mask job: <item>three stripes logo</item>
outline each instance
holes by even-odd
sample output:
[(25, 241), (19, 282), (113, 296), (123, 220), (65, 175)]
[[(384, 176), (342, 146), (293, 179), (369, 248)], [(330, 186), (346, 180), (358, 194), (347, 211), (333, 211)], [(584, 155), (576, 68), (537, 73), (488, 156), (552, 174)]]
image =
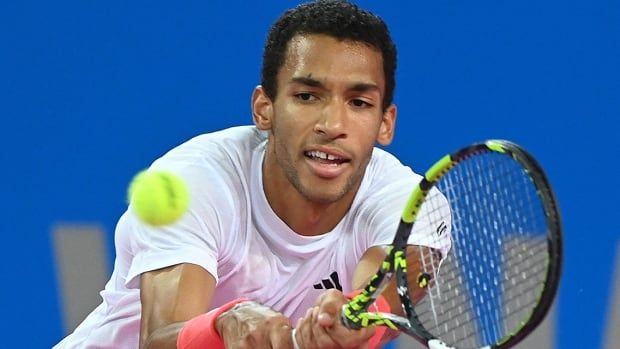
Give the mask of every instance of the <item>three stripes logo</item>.
[(340, 291), (344, 290), (343, 289), (340, 283), (339, 278), (337, 272), (333, 271), (329, 276), (329, 278), (325, 279), (318, 283), (313, 285), (314, 289), (334, 289), (334, 288)]
[(444, 221), (442, 221), (438, 227), (437, 226), (436, 232), (438, 236), (442, 236), (446, 231), (448, 227)]

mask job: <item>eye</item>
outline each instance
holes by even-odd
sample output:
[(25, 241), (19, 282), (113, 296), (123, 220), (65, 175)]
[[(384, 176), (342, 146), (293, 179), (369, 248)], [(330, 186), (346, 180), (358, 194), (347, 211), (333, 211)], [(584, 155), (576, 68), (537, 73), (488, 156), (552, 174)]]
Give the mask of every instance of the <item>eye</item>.
[(302, 92), (304, 93), (298, 93), (294, 95), (295, 97), (296, 98), (302, 101), (309, 102), (309, 101), (313, 101), (317, 99), (318, 98), (310, 93)]
[(373, 106), (373, 105), (369, 103), (364, 100), (360, 99), (352, 99), (350, 103), (355, 107), (365, 108), (369, 108)]

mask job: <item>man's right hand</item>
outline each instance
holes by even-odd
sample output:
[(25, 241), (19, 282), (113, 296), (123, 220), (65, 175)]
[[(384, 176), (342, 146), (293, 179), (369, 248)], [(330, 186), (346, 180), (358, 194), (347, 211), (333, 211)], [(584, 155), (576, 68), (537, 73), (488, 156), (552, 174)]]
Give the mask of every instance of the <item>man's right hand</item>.
[(263, 348), (286, 349), (293, 348), (291, 333), (292, 329), (288, 318), (282, 314), (275, 311), (268, 307), (252, 301), (246, 301), (238, 304), (231, 309), (220, 315), (216, 321), (216, 328), (221, 337), (224, 342), (227, 349), (256, 349)]
[(350, 300), (339, 291), (332, 289), (323, 293), (319, 298), (314, 306), (308, 310), (304, 318), (300, 319), (296, 327), (295, 338), (300, 349), (336, 349), (368, 348), (368, 342), (375, 333), (375, 328), (371, 327), (354, 330), (346, 327), (342, 324), (340, 317), (342, 306)]

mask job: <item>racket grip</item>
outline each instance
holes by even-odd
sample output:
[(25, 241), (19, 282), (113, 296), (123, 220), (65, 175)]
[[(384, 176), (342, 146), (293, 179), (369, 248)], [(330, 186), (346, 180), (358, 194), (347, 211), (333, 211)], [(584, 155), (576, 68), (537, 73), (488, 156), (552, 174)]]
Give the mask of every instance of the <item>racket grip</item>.
[(453, 347), (449, 347), (444, 343), (439, 340), (435, 339), (431, 339), (433, 340), (429, 340), (427, 344), (429, 349), (456, 349)]

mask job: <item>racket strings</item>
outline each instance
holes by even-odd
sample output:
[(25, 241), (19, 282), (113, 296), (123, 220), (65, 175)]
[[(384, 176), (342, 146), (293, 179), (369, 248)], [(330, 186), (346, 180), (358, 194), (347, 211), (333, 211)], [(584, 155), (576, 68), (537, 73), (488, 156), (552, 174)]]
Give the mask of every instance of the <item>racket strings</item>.
[[(460, 302), (456, 300), (458, 297), (452, 297), (450, 303), (450, 304), (443, 307), (442, 310), (447, 316), (449, 318), (457, 317), (461, 315), (468, 315), (471, 313), (467, 305), (467, 299), (459, 298)], [(539, 284), (545, 280), (529, 278), (526, 282), (525, 288), (532, 288)], [(509, 303), (517, 299), (517, 297), (523, 297), (515, 291), (507, 293), (510, 294), (504, 299)], [(418, 312), (419, 318), (423, 319), (432, 315), (433, 313), (429, 309), (425, 309)], [(527, 308), (532, 304), (528, 303), (509, 311), (511, 314)], [(546, 262), (546, 258), (541, 258), (535, 262), (541, 263), (541, 264)], [(439, 282), (441, 283), (450, 282), (450, 281), (442, 278)], [(541, 267), (533, 266), (532, 268), (540, 269)], [(452, 330), (458, 329), (457, 325), (456, 327), (452, 327)], [(469, 320), (475, 320), (477, 317), (473, 317)], [(447, 271), (442, 270), (442, 274)], [(539, 271), (534, 272), (538, 273)]]
[[(440, 319), (439, 324), (433, 327), (428, 327), (429, 331), (444, 336), (448, 331), (447, 329), (442, 332), (441, 325), (448, 326), (444, 320), (449, 319), (453, 322), (448, 332), (457, 333), (461, 328), (465, 328), (460, 338), (468, 338), (470, 333), (473, 331), (469, 325), (469, 322), (481, 320), (478, 316), (472, 313), (468, 305), (468, 301), (464, 296), (458, 297), (459, 293), (455, 293), (445, 292), (450, 298), (449, 303), (442, 308), (442, 312), (445, 318)], [(535, 304), (535, 297), (530, 297), (530, 302), (518, 306), (512, 309), (508, 309), (510, 314), (516, 315), (520, 312), (529, 310)], [(428, 318), (437, 316), (429, 309), (417, 309), (419, 318), (424, 322), (428, 323)], [(529, 278), (525, 282), (524, 288), (533, 289), (545, 280)], [(508, 304), (517, 300), (523, 296), (515, 291), (509, 292), (505, 299)], [(541, 269), (546, 261), (544, 257), (534, 261), (541, 264), (538, 266), (534, 265), (532, 268), (537, 269)], [(450, 281), (443, 278), (437, 283), (445, 283)], [(449, 273), (451, 271), (442, 270), (442, 274)], [(458, 338), (453, 335), (453, 340), (457, 341)], [(525, 314), (518, 317), (520, 321)], [(537, 274), (540, 270), (532, 272)]]
[[(524, 270), (524, 274), (531, 275), (541, 276), (544, 268), (544, 263), (546, 263), (547, 259), (546, 257), (539, 257), (533, 260), (532, 266), (528, 270)], [(459, 278), (458, 273), (450, 270), (446, 270), (446, 266), (443, 266), (441, 272), (442, 276), (447, 274), (451, 276), (450, 278), (442, 277), (438, 280), (438, 283), (452, 285), (455, 283), (463, 283), (462, 279), (456, 280)], [(530, 277), (531, 278), (524, 278), (525, 284), (522, 284), (523, 288), (530, 289), (545, 279), (538, 279)], [(467, 302), (456, 303), (453, 298), (450, 299), (452, 304), (443, 308), (443, 312), (450, 312), (457, 308), (463, 307), (461, 306)], [(510, 289), (506, 291), (510, 296), (504, 298), (509, 302), (520, 296), (517, 289)], [(420, 317), (426, 316), (431, 312), (428, 308), (417, 312)], [(515, 279), (509, 279), (514, 284), (516, 283)], [(539, 265), (534, 264), (535, 263), (539, 263)], [(456, 291), (457, 295), (458, 291)]]
[[(532, 275), (537, 275), (542, 276), (545, 268), (545, 263), (547, 260), (546, 249), (544, 245), (537, 244), (526, 252), (532, 257), (530, 265), (523, 270), (516, 268), (514, 274), (521, 274), (524, 281), (531, 280), (525, 276)], [(452, 267), (444, 265), (441, 271), (440, 277), (438, 278), (440, 283), (450, 285), (454, 285), (456, 282), (463, 283), (462, 279), (457, 280), (460, 276), (459, 272), (449, 269)], [(511, 257), (509, 257), (504, 262), (508, 264), (514, 264), (518, 266), (517, 261), (520, 261), (526, 258), (521, 255), (516, 256), (511, 253)], [(516, 278), (512, 278), (506, 277), (506, 280), (510, 280), (514, 286), (516, 282)], [(506, 291), (516, 292), (515, 291), (514, 287)]]
[[(545, 267), (544, 266), (548, 259), (546, 256), (539, 256), (532, 260), (532, 266), (522, 272), (523, 280), (520, 285), (529, 290), (532, 286), (528, 283), (537, 283), (543, 280), (530, 277), (524, 277), (527, 275), (543, 276)], [(456, 283), (462, 284), (463, 281), (458, 272), (450, 271), (446, 271), (446, 266), (442, 266), (441, 274), (438, 283), (450, 285), (454, 285)], [(506, 294), (518, 294), (516, 289), (512, 288), (506, 290)], [(511, 282), (513, 286), (516, 286), (516, 278), (509, 278), (506, 280)], [(447, 273), (451, 277), (444, 277)], [(511, 298), (507, 296), (506, 300), (511, 300)], [(418, 312), (422, 316), (425, 312)], [(450, 308), (445, 308), (445, 310), (450, 310)], [(534, 264), (539, 262), (539, 265)]]
[(452, 216), (452, 244), (449, 257), (441, 263), (433, 262), (423, 265), (424, 270), (429, 270), (435, 282), (427, 291), (427, 296), (415, 307), (420, 320), (429, 331), (445, 341), (449, 339), (454, 342), (448, 344), (474, 348), (494, 343), (517, 330), (535, 307), (546, 278), (547, 234), (544, 212), (532, 181), (520, 164), (504, 154), (489, 153), (469, 158), (460, 163), (437, 182), (438, 191), (429, 195), (442, 195), (448, 200), (437, 200), (427, 197), (419, 219), (427, 220), (421, 226), (436, 227), (444, 219), (447, 203)]
[[(455, 325), (449, 325), (445, 323), (441, 326), (439, 326), (428, 330), (434, 333), (438, 333), (441, 338), (445, 339), (447, 334), (452, 334), (451, 343), (462, 343), (465, 339), (473, 343), (477, 342), (476, 340), (478, 333), (470, 324), (470, 322), (480, 320), (476, 317), (468, 317), (469, 312), (464, 312), (459, 315), (464, 315), (464, 319), (459, 322), (459, 317), (452, 317)], [(519, 310), (529, 310), (531, 306), (533, 306), (535, 302), (524, 305), (522, 309), (516, 309)], [(472, 343), (471, 348), (478, 348), (478, 345)]]

